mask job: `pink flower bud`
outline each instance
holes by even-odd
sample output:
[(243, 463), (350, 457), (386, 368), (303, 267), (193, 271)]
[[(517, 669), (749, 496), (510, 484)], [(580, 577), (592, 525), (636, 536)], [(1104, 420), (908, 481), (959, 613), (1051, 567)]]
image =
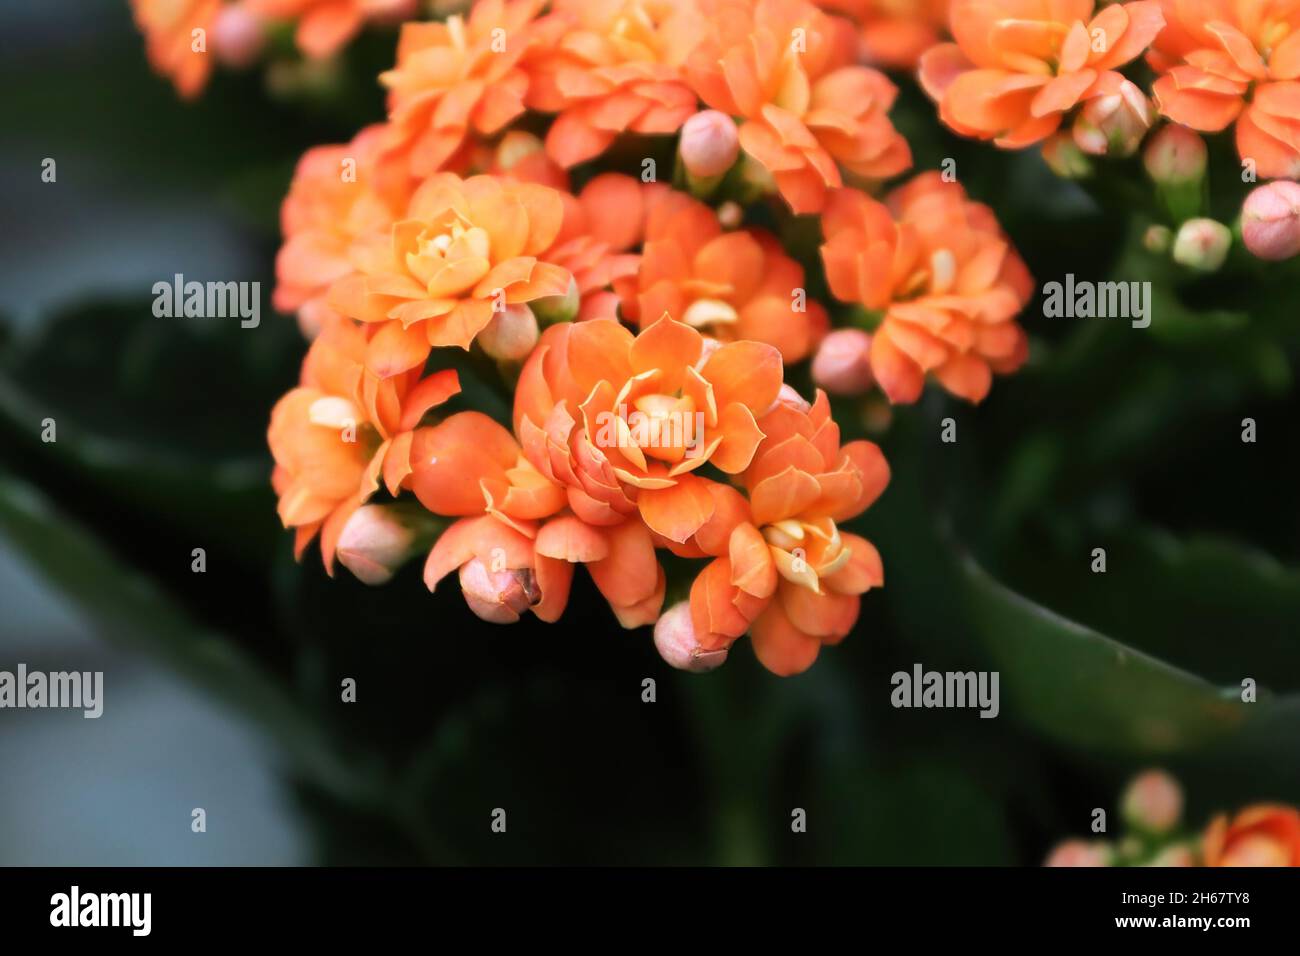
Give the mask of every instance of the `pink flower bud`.
[(1170, 122), (1154, 134), (1149, 141), (1142, 160), (1150, 177), (1158, 183), (1180, 184), (1200, 180), (1205, 172), (1207, 160), (1207, 149), (1201, 136), (1184, 126)]
[(480, 559), (474, 558), (459, 568), (459, 579), (466, 602), (471, 611), (485, 622), (504, 624), (517, 622), (522, 613), (540, 601), (540, 594), (532, 568), (493, 571)]
[(247, 8), (242, 2), (222, 7), (212, 27), (212, 39), (213, 51), (220, 61), (231, 68), (242, 69), (252, 65), (258, 58), (263, 48), (266, 37), (265, 23), (261, 17)]
[(1041, 149), (1044, 160), (1055, 174), (1064, 179), (1080, 179), (1089, 176), (1093, 171), (1092, 160), (1078, 147), (1069, 133), (1062, 130), (1054, 134), (1045, 141)]
[(734, 230), (742, 224), (744, 216), (744, 211), (740, 204), (731, 200), (726, 200), (717, 207), (717, 215), (719, 223), (724, 230)]
[(1179, 784), (1168, 773), (1154, 768), (1136, 776), (1126, 790), (1121, 802), (1123, 817), (1131, 825), (1140, 830), (1155, 834), (1161, 834), (1171, 831), (1178, 823), (1182, 813), (1183, 797)]
[(1172, 231), (1166, 226), (1157, 224), (1149, 226), (1143, 237), (1143, 244), (1146, 249), (1154, 254), (1161, 255), (1168, 252), (1173, 239)]
[(778, 395), (771, 408), (775, 408), (778, 405), (784, 405), (802, 414), (808, 413), (812, 407), (811, 403), (800, 395), (797, 390), (787, 383), (783, 383), (778, 391)]
[(366, 505), (357, 509), (347, 521), (340, 535), (336, 550), (337, 559), (362, 582), (372, 586), (386, 583), (404, 563), (415, 555), (418, 533), (411, 523), (405, 519), (406, 513), (400, 506), (384, 505)]
[(392, 24), (399, 23), (415, 18), (419, 11), (419, 0), (364, 0), (362, 8), (367, 18), (372, 22), (384, 24)]
[(1134, 154), (1152, 123), (1153, 115), (1150, 103), (1138, 87), (1130, 81), (1124, 80), (1115, 93), (1094, 97), (1086, 101), (1075, 120), (1072, 131), (1075, 144), (1086, 153), (1098, 156), (1105, 155), (1125, 157)]
[(812, 363), (812, 377), (815, 384), (833, 394), (849, 396), (861, 394), (869, 389), (874, 382), (869, 361), (871, 336), (861, 329), (846, 328), (835, 330), (826, 335), (819, 346)]
[(1088, 842), (1081, 840), (1067, 840), (1053, 849), (1043, 866), (1051, 867), (1109, 867), (1113, 858), (1113, 852), (1107, 844), (1100, 842)]
[(508, 305), (505, 310), (495, 313), (490, 321), (478, 334), (475, 340), (490, 357), (506, 362), (522, 362), (531, 352), (539, 337), (538, 323), (531, 308), (525, 304)]
[(679, 150), (684, 165), (692, 176), (703, 179), (721, 176), (735, 163), (739, 152), (739, 141), (737, 127), (731, 117), (717, 110), (704, 110), (687, 119), (681, 130)]
[(1192, 867), (1197, 865), (1195, 854), (1191, 848), (1184, 844), (1174, 844), (1162, 849), (1144, 865), (1151, 867)]
[(674, 668), (699, 673), (710, 671), (724, 663), (729, 649), (707, 650), (699, 646), (692, 621), (689, 602), (684, 601), (673, 606), (661, 615), (654, 629), (654, 643), (662, 658)]
[(1193, 218), (1183, 223), (1175, 237), (1172, 256), (1175, 262), (1192, 269), (1204, 272), (1214, 272), (1223, 264), (1232, 241), (1231, 231), (1223, 224), (1209, 218)]
[(549, 296), (534, 300), (529, 304), (538, 323), (547, 325), (575, 320), (582, 303), (582, 297), (575, 278), (571, 278), (569, 286), (563, 295)]
[(1249, 194), (1243, 206), (1242, 217), (1242, 235), (1247, 249), (1258, 258), (1269, 261), (1278, 261), (1290, 258), (1300, 252), (1300, 185), (1293, 181), (1279, 180), (1258, 187)]

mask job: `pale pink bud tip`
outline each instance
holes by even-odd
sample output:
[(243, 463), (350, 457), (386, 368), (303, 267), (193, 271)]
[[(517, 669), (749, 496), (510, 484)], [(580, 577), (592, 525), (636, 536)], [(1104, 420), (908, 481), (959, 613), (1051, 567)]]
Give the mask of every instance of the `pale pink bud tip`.
[(1075, 121), (1072, 131), (1075, 143), (1081, 150), (1092, 155), (1129, 156), (1135, 152), (1152, 123), (1153, 113), (1149, 102), (1139, 88), (1130, 81), (1124, 80), (1115, 93), (1097, 96), (1087, 100)]
[(1080, 840), (1069, 840), (1060, 844), (1052, 850), (1044, 864), (1049, 867), (1110, 867), (1113, 854), (1110, 848), (1106, 844), (1098, 842), (1091, 843)]
[(1143, 156), (1145, 168), (1155, 182), (1175, 184), (1199, 180), (1205, 172), (1207, 160), (1207, 149), (1201, 136), (1186, 127), (1172, 123), (1163, 127), (1150, 139)]
[(244, 4), (232, 4), (221, 9), (212, 28), (213, 51), (224, 64), (235, 69), (246, 68), (254, 63), (262, 51), (266, 37), (265, 23), (261, 17), (247, 8)]
[(533, 569), (510, 569), (492, 572), (482, 560), (475, 558), (460, 567), (459, 579), (466, 602), (472, 612), (487, 622), (503, 624), (517, 622), (521, 614), (540, 601), (540, 594)]
[(1231, 232), (1225, 225), (1212, 219), (1204, 218), (1196, 218), (1185, 221), (1177, 232), (1173, 246), (1173, 259), (1180, 264), (1199, 271), (1208, 272), (1216, 271), (1225, 260), (1232, 240)]
[(684, 601), (675, 605), (661, 615), (654, 629), (654, 643), (662, 658), (672, 667), (682, 670), (699, 673), (710, 671), (724, 663), (728, 653), (727, 648), (708, 650), (701, 647), (697, 641), (691, 615), (689, 602)]
[(386, 583), (413, 554), (416, 537), (415, 531), (402, 520), (401, 513), (391, 506), (367, 505), (357, 509), (347, 521), (340, 535), (336, 549), (336, 558), (362, 582), (372, 586)]
[(530, 354), (539, 337), (538, 323), (531, 308), (525, 304), (508, 305), (505, 310), (494, 314), (490, 321), (479, 333), (476, 340), (488, 355), (498, 360), (510, 362), (521, 362)]
[(365, 0), (362, 6), (367, 17), (373, 22), (390, 24), (403, 22), (415, 18), (419, 12), (419, 0)]
[(1125, 820), (1138, 829), (1157, 834), (1166, 833), (1176, 826), (1181, 816), (1183, 804), (1183, 796), (1179, 784), (1168, 773), (1154, 768), (1139, 774), (1129, 785), (1122, 800), (1122, 810)]
[(1278, 261), (1290, 258), (1300, 252), (1300, 184), (1292, 181), (1280, 180), (1257, 187), (1249, 194), (1243, 206), (1242, 219), (1243, 240), (1248, 250), (1258, 258), (1269, 261)]
[(699, 178), (708, 178), (723, 175), (734, 163), (739, 153), (739, 142), (736, 124), (728, 115), (716, 110), (704, 110), (690, 117), (682, 127), (679, 150), (683, 163), (690, 174)]
[(871, 342), (871, 336), (863, 330), (846, 328), (835, 330), (826, 335), (819, 347), (812, 362), (812, 375), (814, 383), (832, 394), (849, 396), (861, 394), (869, 389), (874, 381), (869, 361)]

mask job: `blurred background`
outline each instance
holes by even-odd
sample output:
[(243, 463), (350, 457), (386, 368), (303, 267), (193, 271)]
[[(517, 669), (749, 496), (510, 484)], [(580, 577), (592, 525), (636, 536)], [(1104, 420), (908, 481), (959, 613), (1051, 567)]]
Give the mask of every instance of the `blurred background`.
[[(1058, 839), (1087, 835), (1094, 807), (1113, 809), (1125, 780), (1148, 765), (1170, 768), (1187, 786), (1192, 830), (1215, 812), (1266, 799), (1300, 803), (1300, 472), (1294, 371), (1300, 351), (1300, 284), (1293, 268), (1248, 266), (1192, 282), (1143, 251), (1139, 238), (1152, 219), (1140, 201), (1105, 183), (1090, 193), (1053, 177), (1033, 150), (1013, 155), (949, 138), (909, 79), (895, 114), (923, 170), (951, 156), (969, 193), (992, 205), (1038, 280), (1131, 278), (1153, 282), (1153, 325), (1140, 331), (1123, 320), (1045, 319), (1037, 301), (1026, 312), (1032, 362), (976, 409), (932, 392), (918, 406), (884, 417), (878, 407), (838, 406), (847, 433), (880, 440), (895, 472), (890, 489), (856, 525), (884, 554), (887, 587), (867, 596), (856, 631), (800, 678), (771, 677), (741, 641), (722, 670), (700, 677), (669, 670), (645, 631), (623, 632), (582, 573), (563, 621), (496, 627), (477, 621), (451, 586), (429, 595), (414, 565), (383, 589), (323, 575), (314, 547), (300, 566), (276, 517), (264, 431), (275, 398), (294, 384), (305, 347), (293, 320), (270, 311), (279, 206), (298, 156), (313, 144), (342, 141), (384, 114), (376, 74), (392, 60), (395, 32), (371, 31), (329, 69), (218, 74), (202, 99), (186, 105), (149, 69), (125, 3), (49, 0), (0, 7), (3, 219), (0, 260), (0, 669), (103, 670), (105, 713), (0, 710), (0, 864), (617, 863), (1038, 864)], [(918, 663), (928, 670), (996, 669), (1001, 673), (1001, 712), (892, 709), (890, 675)], [(173, 277), (262, 282), (262, 320), (154, 318), (151, 287)], [(1221, 219), (1241, 200), (1229, 152), (1210, 175)], [(1107, 184), (1142, 183), (1138, 160), (1117, 166)], [(790, 832), (793, 809), (807, 810), (807, 833)], [(206, 809), (207, 833), (190, 832), (194, 807)], [(507, 834), (490, 831), (494, 808), (507, 810)], [(1244, 678), (1260, 686), (1258, 702), (1240, 702)], [(356, 703), (339, 699), (343, 679), (357, 680)], [(957, 442), (940, 442), (943, 419), (956, 421)], [(41, 182), (43, 159), (56, 160), (57, 181)], [(193, 548), (206, 550), (206, 572), (191, 571)], [(1106, 573), (1090, 570), (1097, 547), (1107, 549)], [(1256, 421), (1257, 441), (1242, 442), (1242, 419)], [(57, 441), (41, 441), (44, 419), (56, 420)], [(656, 680), (656, 702), (642, 701), (644, 679)]]

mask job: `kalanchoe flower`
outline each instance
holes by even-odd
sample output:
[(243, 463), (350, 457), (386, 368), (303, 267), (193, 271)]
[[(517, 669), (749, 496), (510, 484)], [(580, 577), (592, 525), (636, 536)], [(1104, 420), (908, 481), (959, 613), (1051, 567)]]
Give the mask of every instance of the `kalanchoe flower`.
[(349, 517), (340, 535), (336, 550), (337, 559), (362, 582), (371, 585), (383, 584), (390, 580), (403, 564), (428, 548), (435, 530), (434, 520), (423, 508), (406, 503), (362, 505)]
[(918, 77), (928, 94), (939, 103), (939, 118), (958, 134), (993, 141), (1003, 148), (1020, 148), (1045, 139), (1059, 127), (1068, 111), (1094, 98), (1119, 94), (1126, 81), (1116, 70), (1142, 54), (1165, 23), (1158, 3), (1148, 0), (1108, 5), (1093, 16), (1095, 0), (952, 0), (949, 19), (956, 43), (940, 44), (923, 54)]
[(481, 559), (476, 557), (460, 566), (458, 578), (468, 607), (480, 618), (491, 623), (515, 623), (525, 611), (539, 604), (541, 597), (534, 571), (528, 568), (494, 571)]
[(911, 71), (916, 67), (922, 54), (939, 42), (947, 26), (949, 0), (894, 0), (885, 3), (881, 0), (818, 0), (818, 5), (829, 12), (844, 13), (860, 26), (859, 46), (862, 57), (869, 64), (893, 70)]
[(1207, 163), (1207, 150), (1203, 138), (1195, 132), (1177, 123), (1166, 123), (1148, 141), (1143, 157), (1144, 166), (1153, 181), (1162, 184), (1178, 185), (1199, 181), (1203, 178)]
[(1213, 272), (1218, 270), (1225, 260), (1232, 241), (1231, 231), (1223, 224), (1210, 218), (1196, 218), (1188, 220), (1181, 225), (1174, 239), (1172, 254), (1174, 261), (1191, 269), (1202, 272)]
[(1221, 814), (1211, 822), (1202, 839), (1205, 866), (1269, 866), (1300, 867), (1300, 810), (1286, 806), (1261, 804), (1246, 808), (1230, 818)]
[(1255, 188), (1248, 196), (1243, 206), (1241, 221), (1243, 241), (1249, 251), (1259, 259), (1274, 261), (1288, 259), (1300, 253), (1300, 184), (1284, 179)]
[(782, 196), (796, 213), (820, 212), (830, 191), (842, 185), (840, 168), (865, 179), (886, 179), (911, 166), (910, 148), (887, 117), (898, 91), (880, 72), (854, 64), (852, 42), (846, 42), (847, 21), (827, 16), (806, 0), (712, 0), (703, 6), (710, 16), (705, 35), (687, 62), (688, 76), (697, 94), (712, 108), (742, 119), (739, 135), (741, 148), (771, 174)]
[(960, 185), (943, 181), (938, 173), (923, 174), (890, 195), (886, 206), (855, 190), (835, 192), (822, 219), (825, 241), (821, 250), (831, 291), (838, 298), (885, 314), (872, 339), (871, 366), (875, 377), (892, 403), (912, 403), (920, 396), (926, 375), (931, 373), (949, 391), (974, 403), (983, 400), (989, 389), (993, 372), (1008, 374), (1026, 361), (1028, 348), (1025, 334), (1014, 319), (1032, 294), (1032, 279), (987, 206), (969, 201)]
[(707, 649), (700, 645), (695, 633), (689, 602), (680, 602), (663, 613), (654, 627), (654, 643), (664, 661), (675, 668), (698, 673), (713, 670), (725, 662), (728, 654), (728, 648)]
[(250, 10), (266, 19), (292, 21), (296, 23), (294, 38), (297, 46), (307, 58), (320, 59), (330, 57), (355, 37), (367, 20), (382, 22), (396, 22), (414, 17), (418, 11), (418, 0), (243, 0)]
[(262, 17), (252, 10), (247, 2), (227, 3), (221, 9), (212, 28), (212, 50), (224, 65), (237, 69), (247, 68), (255, 62), (261, 53), (266, 41), (266, 24)]
[(1293, 4), (1260, 4), (1238, 0), (1161, 0), (1167, 23), (1148, 56), (1148, 63), (1161, 74), (1152, 91), (1161, 114), (1201, 132), (1218, 132), (1235, 123), (1236, 148), (1243, 161), (1252, 160), (1256, 174), (1263, 178), (1300, 176), (1300, 123), (1296, 110), (1300, 76), (1300, 6)]
[(739, 139), (736, 125), (729, 116), (716, 110), (704, 110), (690, 117), (682, 127), (679, 145), (679, 153), (687, 173), (697, 180), (706, 180), (719, 177), (730, 169), (739, 155)]
[[(154, 70), (171, 80), (178, 94), (185, 99), (191, 99), (199, 95), (209, 78), (213, 63), (206, 48), (206, 37), (215, 27), (223, 0), (130, 0), (135, 22), (145, 38), (147, 56)], [(205, 38), (203, 49), (195, 50), (196, 30)]]
[(1148, 770), (1131, 781), (1120, 801), (1125, 822), (1150, 834), (1164, 834), (1176, 827), (1181, 817), (1183, 802), (1181, 786), (1167, 773), (1160, 770)]
[(821, 342), (812, 363), (812, 375), (814, 383), (832, 394), (850, 396), (859, 395), (867, 391), (874, 383), (870, 365), (871, 336), (862, 330), (849, 328), (832, 331)]
[(1153, 121), (1153, 113), (1149, 101), (1137, 86), (1128, 80), (1123, 80), (1110, 92), (1095, 96), (1087, 100), (1079, 111), (1072, 128), (1072, 135), (1079, 148), (1088, 154), (1126, 157), (1134, 154)]
[(1049, 867), (1102, 867), (1111, 866), (1114, 858), (1114, 850), (1107, 844), (1100, 841), (1067, 840), (1056, 846), (1049, 855), (1043, 865)]

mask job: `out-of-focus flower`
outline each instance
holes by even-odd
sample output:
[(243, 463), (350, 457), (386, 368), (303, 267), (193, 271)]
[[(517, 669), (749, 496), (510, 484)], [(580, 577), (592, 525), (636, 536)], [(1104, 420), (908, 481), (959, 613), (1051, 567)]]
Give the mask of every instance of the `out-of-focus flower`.
[(501, 312), (494, 312), (493, 317), (480, 333), (476, 339), (487, 355), (499, 361), (509, 363), (522, 362), (530, 353), (537, 342), (540, 334), (537, 320), (529, 306), (519, 304), (509, 306)]
[(696, 110), (697, 100), (682, 76), (682, 65), (704, 26), (694, 0), (554, 0), (549, 14), (536, 23), (536, 42), (525, 63), (528, 79), (527, 103), (531, 109), (558, 114), (546, 137), (546, 149), (555, 161), (566, 169), (602, 154), (620, 133), (674, 134)]
[(1150, 867), (1193, 867), (1197, 865), (1197, 859), (1194, 850), (1186, 844), (1173, 844), (1161, 849), (1143, 865)]
[(873, 374), (892, 403), (912, 403), (920, 396), (926, 375), (931, 374), (949, 391), (974, 403), (984, 399), (994, 373), (1013, 373), (1027, 358), (1027, 339), (1015, 318), (1032, 294), (1032, 279), (987, 206), (970, 201), (959, 183), (943, 181), (938, 173), (922, 174), (888, 196), (886, 206), (853, 189), (835, 192), (822, 219), (825, 241), (821, 250), (831, 291), (838, 298), (884, 314), (872, 337), (871, 364)]
[(330, 306), (343, 315), (378, 326), (367, 346), (367, 369), (384, 379), (423, 364), (432, 346), (457, 346), (466, 349), (497, 311), (545, 297), (566, 294), (572, 277), (567, 270), (537, 257), (551, 245), (560, 228), (564, 207), (560, 193), (546, 187), (482, 176), (462, 180), (451, 173), (433, 175), (414, 194), (404, 217), (388, 230), (364, 237), (351, 244), (351, 259), (357, 271), (334, 282), (329, 294)]
[(295, 43), (303, 54), (314, 59), (321, 59), (331, 56), (354, 38), (368, 20), (379, 22), (397, 22), (417, 16), (419, 0), (242, 0), (249, 10), (266, 19), (296, 22)]
[(864, 394), (874, 383), (870, 365), (871, 336), (859, 329), (846, 328), (832, 331), (821, 342), (812, 363), (812, 375), (815, 385), (833, 394), (850, 396)]
[(889, 469), (877, 445), (862, 440), (840, 447), (838, 426), (831, 420), (826, 395), (820, 391), (808, 412), (779, 401), (758, 423), (766, 437), (742, 479), (748, 494), (750, 515), (736, 524), (727, 538), (727, 550), (699, 573), (691, 592), (692, 621), (699, 644), (707, 649), (726, 647), (748, 629), (756, 655), (766, 668), (782, 677), (799, 673), (810, 667), (824, 644), (837, 644), (850, 631), (858, 616), (861, 594), (884, 583), (880, 555), (868, 540), (840, 530), (839, 524), (857, 516), (879, 496), (889, 481)]
[(818, 0), (818, 5), (827, 11), (845, 13), (860, 26), (860, 50), (867, 63), (894, 70), (911, 70), (916, 67), (922, 54), (938, 43), (947, 26), (949, 0)]
[(1152, 180), (1158, 183), (1176, 185), (1200, 181), (1204, 175), (1207, 162), (1207, 149), (1201, 136), (1186, 127), (1176, 123), (1168, 123), (1155, 133), (1149, 140), (1143, 156), (1144, 165)]
[(1180, 821), (1183, 804), (1183, 794), (1180, 786), (1169, 774), (1161, 770), (1152, 769), (1138, 775), (1128, 786), (1121, 800), (1123, 816), (1130, 825), (1152, 834), (1164, 834), (1173, 829)]
[(708, 29), (688, 61), (688, 75), (697, 93), (710, 107), (741, 119), (739, 134), (741, 148), (771, 175), (779, 191), (796, 214), (820, 212), (829, 190), (842, 186), (840, 167), (863, 179), (880, 180), (896, 175), (911, 166), (910, 148), (887, 117), (898, 90), (876, 70), (853, 64), (853, 45), (847, 21), (826, 15), (806, 0), (711, 0)]
[(1099, 841), (1089, 842), (1081, 840), (1067, 840), (1057, 845), (1051, 852), (1043, 865), (1049, 867), (1104, 867), (1112, 865), (1114, 851), (1108, 844)]
[(1244, 243), (1249, 251), (1258, 258), (1272, 262), (1287, 259), (1300, 253), (1300, 184), (1285, 179), (1256, 187), (1247, 197), (1243, 206), (1241, 223)]
[(221, 0), (131, 0), (134, 19), (145, 39), (148, 60), (155, 71), (171, 80), (180, 96), (191, 100), (201, 92), (211, 74), (212, 64), (208, 50), (209, 35), (214, 29), (222, 5)]
[(1173, 240), (1173, 233), (1168, 227), (1158, 224), (1152, 224), (1145, 232), (1143, 236), (1143, 245), (1146, 250), (1158, 255), (1162, 255), (1168, 252)]
[(736, 125), (730, 117), (716, 110), (703, 110), (693, 115), (683, 124), (678, 151), (689, 175), (698, 179), (708, 179), (720, 176), (730, 169), (739, 154), (739, 139)]
[(805, 359), (830, 324), (823, 305), (807, 295), (803, 268), (785, 253), (776, 239), (762, 230), (744, 229), (724, 232), (713, 208), (675, 193), (675, 198), (662, 204), (649, 220), (637, 278), (639, 293), (634, 307), (625, 301), (624, 315), (643, 324), (653, 322), (666, 313), (720, 341), (752, 340), (776, 346), (787, 364)]
[(528, 458), (539, 471), (565, 487), (571, 509), (587, 524), (613, 524), (636, 512), (653, 532), (672, 542), (684, 542), (711, 518), (715, 507), (708, 480), (694, 473), (706, 463), (732, 475), (747, 469), (763, 434), (756, 422), (778, 397), (783, 371), (780, 354), (773, 346), (747, 341), (723, 345), (704, 358), (704, 339), (694, 328), (665, 316), (634, 336), (617, 322), (601, 319), (549, 327), (523, 369), (517, 386), (514, 413), (515, 428)]
[(1093, 98), (1118, 94), (1126, 81), (1116, 70), (1143, 53), (1165, 23), (1158, 3), (1151, 0), (1109, 4), (1093, 17), (1094, 0), (952, 0), (949, 23), (957, 43), (940, 44), (922, 55), (919, 75), (923, 87), (938, 104), (941, 121), (960, 134), (993, 142), (1004, 148), (1021, 148), (1046, 138), (1059, 127), (1067, 111)]
[(1153, 114), (1148, 100), (1138, 87), (1127, 79), (1119, 83), (1114, 91), (1095, 96), (1085, 101), (1073, 124), (1072, 135), (1079, 148), (1088, 154), (1127, 157), (1135, 152), (1152, 124)]
[(344, 526), (338, 541), (336, 551), (337, 559), (362, 582), (372, 586), (387, 583), (405, 562), (429, 546), (433, 529), (431, 516), (420, 507), (404, 503), (363, 505), (351, 514)]
[(1207, 218), (1193, 218), (1183, 223), (1175, 235), (1172, 252), (1173, 261), (1196, 271), (1211, 272), (1218, 270), (1225, 260), (1232, 242), (1232, 235), (1227, 226), (1215, 220)]
[(1270, 866), (1293, 867), (1300, 866), (1300, 810), (1287, 806), (1261, 804), (1246, 808), (1231, 818), (1221, 814), (1211, 822), (1203, 837), (1203, 852), (1205, 865), (1213, 867), (1240, 866)]
[(1151, 66), (1162, 74), (1152, 88), (1159, 111), (1174, 121), (1204, 132), (1219, 132), (1235, 122), (1236, 145), (1241, 159), (1253, 161), (1256, 174), (1263, 178), (1300, 176), (1300, 82), (1300, 5), (1285, 3), (1262, 4), (1236, 0), (1161, 0), (1166, 24), (1147, 58)]
[(393, 140), (407, 155), (412, 175), (423, 177), (442, 170), (457, 170), (462, 166), (473, 143), (471, 134), (484, 137), (496, 135), (523, 112), (529, 77), (518, 65), (532, 39), (530, 25), (542, 5), (542, 0), (483, 0), (474, 4), (467, 19), (455, 14), (444, 22), (416, 22), (404, 24), (398, 45), (396, 65), (379, 77), (389, 91), (389, 111)]
[(383, 125), (373, 125), (361, 131), (349, 144), (313, 147), (300, 159), (280, 214), (284, 243), (276, 258), (277, 283), (272, 302), (281, 312), (296, 312), (304, 331), (311, 335), (339, 317), (326, 302), (330, 284), (354, 270), (349, 254), (352, 243), (359, 237), (387, 227), (405, 210), (414, 186), (402, 165), (395, 166), (382, 150), (388, 132)]
[(247, 68), (255, 62), (261, 53), (266, 41), (266, 25), (263, 19), (244, 2), (225, 4), (221, 9), (213, 26), (211, 39), (213, 51), (223, 64), (235, 69)]
[(706, 649), (701, 646), (695, 635), (689, 602), (684, 601), (677, 604), (663, 613), (654, 627), (654, 643), (662, 658), (674, 668), (698, 673), (712, 670), (724, 663), (728, 653), (728, 648)]
[(279, 499), (278, 513), (285, 527), (296, 529), (295, 552), (298, 556), (319, 531), (322, 535), (321, 548), (325, 567), (332, 573), (337, 540), (351, 514), (378, 489), (381, 477), (390, 492), (396, 495), (410, 473), (409, 450), (413, 431), (425, 414), (460, 390), (456, 372), (446, 371), (418, 380), (419, 370), (383, 381), (365, 371), (366, 334), (354, 325), (340, 322), (326, 328), (310, 347), (303, 366), (300, 385), (283, 396), (273, 409), (267, 439), (276, 464), (271, 480)]
[(1093, 163), (1089, 156), (1081, 149), (1070, 132), (1059, 130), (1046, 139), (1041, 148), (1041, 153), (1045, 161), (1055, 174), (1065, 179), (1081, 179), (1091, 175), (1093, 171)]

